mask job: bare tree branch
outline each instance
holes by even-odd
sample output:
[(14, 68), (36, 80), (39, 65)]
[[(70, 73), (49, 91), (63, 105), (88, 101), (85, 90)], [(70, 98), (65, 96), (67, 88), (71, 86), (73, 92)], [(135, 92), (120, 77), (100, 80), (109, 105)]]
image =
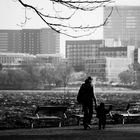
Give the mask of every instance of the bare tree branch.
[(32, 18), (28, 18), (27, 13), (27, 9), (25, 9), (25, 18), (23, 22), (20, 23), (22, 24), (17, 24), (18, 26), (23, 27), (27, 22), (27, 21), (31, 19)]
[[(96, 1), (92, 0), (94, 1), (90, 1), (86, 0), (86, 1), (81, 0), (75, 1), (77, 0), (69, 0), (71, 1), (65, 0), (49, 0), (51, 1), (62, 4), (63, 5), (73, 9), (77, 9), (85, 11), (92, 11), (104, 5), (104, 6), (109, 3), (113, 1), (109, 0), (105, 0), (101, 1), (103, 0)], [(92, 6), (89, 5), (90, 3), (91, 5)]]
[[(111, 15), (113, 10), (113, 7), (107, 17), (103, 22), (103, 23), (96, 25), (84, 25), (80, 24), (79, 26), (73, 26), (75, 25), (68, 23), (79, 10), (83, 12), (93, 12), (101, 7), (105, 7), (108, 4), (114, 1), (110, 0), (49, 0), (47, 1), (52, 2), (53, 9), (55, 13), (52, 14), (47, 11), (49, 14), (44, 13), (44, 12), (36, 7), (30, 2), (30, 4), (23, 2), (23, 0), (17, 0), (25, 9), (25, 18), (24, 22), (20, 23), (23, 25), (26, 24), (29, 19), (27, 16), (27, 9), (33, 10), (41, 19), (44, 22), (52, 29), (57, 32), (75, 38), (89, 35), (95, 32), (96, 29), (102, 26), (103, 26), (107, 23), (108, 19)], [(63, 8), (64, 8), (70, 11), (70, 13), (67, 17), (67, 14), (58, 14), (60, 13), (55, 9), (55, 5), (56, 6)], [(76, 33), (80, 32), (78, 31), (83, 32), (79, 35), (75, 34)], [(47, 10), (46, 8), (45, 10)], [(61, 13), (61, 11), (59, 12)], [(74, 33), (71, 33), (72, 32)]]

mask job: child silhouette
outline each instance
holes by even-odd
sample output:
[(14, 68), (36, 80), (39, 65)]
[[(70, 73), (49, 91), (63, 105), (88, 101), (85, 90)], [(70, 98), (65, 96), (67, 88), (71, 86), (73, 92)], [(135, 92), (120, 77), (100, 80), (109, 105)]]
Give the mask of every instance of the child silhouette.
[(99, 120), (98, 126), (100, 130), (102, 128), (105, 129), (106, 123), (106, 115), (111, 111), (112, 107), (111, 104), (107, 110), (105, 107), (105, 105), (102, 101), (98, 107), (96, 103), (95, 108), (97, 115), (97, 117)]

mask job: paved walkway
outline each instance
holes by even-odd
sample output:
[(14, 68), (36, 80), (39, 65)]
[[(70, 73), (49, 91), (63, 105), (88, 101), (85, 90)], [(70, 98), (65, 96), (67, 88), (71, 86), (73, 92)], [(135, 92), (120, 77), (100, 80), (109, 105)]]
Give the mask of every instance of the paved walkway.
[(140, 123), (138, 126), (138, 124), (136, 125), (110, 125), (104, 130), (99, 130), (98, 131), (97, 126), (93, 126), (91, 130), (84, 130), (82, 126), (73, 126), (58, 128), (44, 128), (26, 129), (7, 130), (1, 130), (0, 133), (0, 140), (41, 140), (140, 140)]

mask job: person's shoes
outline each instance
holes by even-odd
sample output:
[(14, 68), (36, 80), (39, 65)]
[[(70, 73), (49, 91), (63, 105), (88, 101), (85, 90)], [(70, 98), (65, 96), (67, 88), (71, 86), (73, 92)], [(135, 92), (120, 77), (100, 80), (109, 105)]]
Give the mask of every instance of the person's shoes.
[(87, 130), (87, 125), (84, 125), (84, 129)]

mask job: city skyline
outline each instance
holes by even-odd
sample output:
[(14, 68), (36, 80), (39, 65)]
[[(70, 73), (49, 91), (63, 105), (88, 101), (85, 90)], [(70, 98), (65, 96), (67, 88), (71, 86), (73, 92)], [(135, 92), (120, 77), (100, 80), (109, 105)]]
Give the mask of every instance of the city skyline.
[[(1, 20), (0, 29), (22, 29), (21, 27), (17, 26), (17, 24), (20, 24), (24, 19), (24, 9), (21, 5), (16, 2), (14, 2), (11, 0), (6, 0), (8, 1), (3, 1), (0, 6), (0, 16)], [(34, 14), (32, 14), (30, 15), (31, 19), (28, 23), (27, 22), (23, 28), (27, 29), (30, 28), (30, 29), (47, 28), (47, 25), (39, 18)], [(103, 37), (103, 32), (102, 27), (98, 29), (97, 29), (95, 33), (90, 36), (88, 36), (81, 38), (77, 38), (81, 40), (82, 39), (102, 39)], [(115, 5), (140, 5), (140, 1), (138, 0), (133, 0), (129, 1), (125, 0), (116, 0), (115, 3)], [(60, 45), (60, 53), (65, 54), (65, 40), (73, 39), (75, 38), (70, 38), (66, 36), (62, 35), (61, 34)], [(99, 12), (94, 19), (96, 19), (101, 20), (102, 18), (99, 19), (98, 17), (102, 16), (102, 12)], [(78, 19), (74, 21), (77, 22), (78, 20)], [(42, 2), (43, 4), (43, 1)]]

